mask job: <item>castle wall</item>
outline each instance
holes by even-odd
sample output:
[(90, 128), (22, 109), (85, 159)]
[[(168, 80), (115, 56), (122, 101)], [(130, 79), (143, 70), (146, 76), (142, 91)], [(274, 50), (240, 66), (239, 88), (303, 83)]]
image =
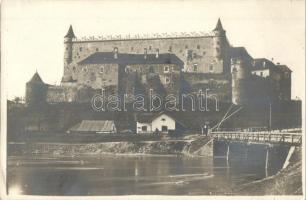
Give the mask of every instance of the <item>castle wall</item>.
[(52, 103), (69, 102), (75, 102), (77, 99), (77, 88), (75, 87), (71, 87), (53, 86), (49, 86), (47, 90), (46, 100), (48, 103)]
[(231, 100), (231, 81), (229, 75), (221, 74), (207, 74), (187, 73), (183, 73), (183, 77), (189, 85), (189, 87), (191, 90), (191, 92), (198, 93), (200, 89), (204, 94), (206, 89), (208, 89), (208, 95), (216, 95), (219, 101), (228, 102), (232, 101)]
[[(144, 49), (147, 49), (148, 54), (155, 53), (158, 48), (160, 53), (173, 53), (181, 59), (185, 64), (185, 70), (190, 72), (215, 73), (223, 73), (223, 63), (220, 63), (220, 60), (216, 59), (215, 49), (215, 43), (212, 36), (201, 36), (203, 37), (170, 38), (166, 38), (140, 39), (120, 40), (92, 41), (73, 41), (72, 50), (72, 63), (76, 63), (85, 58), (91, 54), (98, 51), (101, 52), (109, 52), (113, 51), (114, 47), (118, 47), (120, 53), (133, 53), (140, 54), (144, 53)], [(211, 71), (211, 65), (215, 66)], [(198, 67), (193, 67), (196, 65)]]
[(111, 64), (97, 64), (77, 65), (72, 67), (72, 76), (73, 80), (77, 80), (78, 84), (85, 85), (92, 87), (94, 89), (99, 89), (103, 87), (114, 86), (118, 87), (117, 86), (118, 84), (118, 80), (119, 68), (118, 64), (113, 63)]
[(73, 102), (80, 103), (86, 103), (91, 102), (93, 96), (97, 94), (101, 94), (101, 90), (95, 90), (89, 87), (79, 86), (70, 87), (60, 86), (55, 86), (49, 85), (47, 90), (46, 101), (47, 102), (52, 104), (53, 103)]
[[(163, 64), (137, 65), (133, 64), (135, 65), (129, 65), (127, 66), (128, 70), (130, 70), (134, 72), (137, 72), (141, 83), (147, 86), (149, 85), (148, 80), (148, 74), (150, 77), (150, 74), (155, 74), (159, 76), (160, 82), (163, 86), (166, 91), (167, 94), (171, 94), (178, 95), (180, 91), (181, 75), (180, 68), (178, 65), (174, 64)], [(151, 88), (147, 88), (148, 91)]]

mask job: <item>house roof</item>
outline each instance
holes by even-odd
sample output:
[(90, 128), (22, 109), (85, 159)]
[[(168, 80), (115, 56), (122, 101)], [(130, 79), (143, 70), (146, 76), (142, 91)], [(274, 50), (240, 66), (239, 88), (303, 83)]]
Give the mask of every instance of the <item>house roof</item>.
[(142, 113), (137, 115), (137, 122), (144, 123), (150, 123), (155, 119), (160, 116), (164, 114), (170, 117), (175, 121), (183, 126), (185, 126), (184, 123), (183, 123), (176, 119), (176, 117), (174, 117), (174, 115), (169, 112), (162, 111), (158, 113)]
[(109, 132), (114, 131), (113, 128), (115, 124), (114, 121), (110, 120), (84, 120), (82, 121), (76, 125), (70, 128), (69, 131), (78, 132)]
[(65, 38), (75, 38), (75, 35), (71, 24), (70, 26), (67, 33), (64, 37)]
[(112, 52), (96, 52), (78, 63), (79, 64), (83, 65), (88, 64), (105, 64), (109, 63), (126, 64), (176, 64), (179, 66), (183, 67), (183, 61), (182, 61), (174, 54), (166, 53), (160, 54), (156, 59), (156, 54), (147, 54), (146, 59), (144, 54), (132, 54), (118, 53), (118, 57), (116, 58), (114, 57), (114, 53)]
[(43, 83), (43, 82), (39, 74), (37, 73), (39, 72), (36, 72), (28, 83)]

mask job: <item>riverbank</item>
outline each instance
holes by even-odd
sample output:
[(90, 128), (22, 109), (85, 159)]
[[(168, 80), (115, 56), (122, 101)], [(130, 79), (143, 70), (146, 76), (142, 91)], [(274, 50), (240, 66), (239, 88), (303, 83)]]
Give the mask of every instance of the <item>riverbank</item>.
[(132, 141), (110, 142), (88, 143), (75, 144), (67, 143), (44, 143), (40, 142), (30, 143), (9, 143), (10, 152), (10, 156), (18, 156), (31, 157), (44, 156), (45, 158), (52, 157), (78, 157), (86, 155), (95, 155), (97, 156), (105, 154), (140, 154), (138, 155), (147, 154), (157, 154), (161, 155), (178, 154), (193, 156), (213, 156), (213, 145), (212, 138), (207, 136), (196, 136), (191, 137), (189, 136), (181, 139), (176, 139), (153, 141), (138, 141), (130, 142)]
[(242, 195), (302, 195), (302, 155), (301, 148), (297, 148), (293, 154), (290, 160), (290, 164), (284, 169), (283, 169), (276, 174), (272, 176), (240, 186), (240, 187), (235, 189), (235, 193)]

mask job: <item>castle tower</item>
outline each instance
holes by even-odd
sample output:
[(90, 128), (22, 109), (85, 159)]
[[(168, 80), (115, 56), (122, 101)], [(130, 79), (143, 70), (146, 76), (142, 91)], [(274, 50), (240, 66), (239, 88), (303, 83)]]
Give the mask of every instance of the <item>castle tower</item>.
[(70, 25), (69, 29), (67, 33), (64, 37), (64, 66), (67, 66), (70, 62), (71, 64), (72, 58), (72, 39), (75, 38), (75, 37), (72, 26)]
[(232, 88), (232, 103), (238, 105), (246, 103), (248, 100), (247, 88), (249, 75), (250, 75), (249, 72), (248, 67), (244, 60), (242, 59), (236, 58), (232, 58), (231, 60)]
[(235, 104), (244, 104), (248, 102), (249, 102), (250, 98), (249, 88), (250, 84), (251, 70), (253, 59), (248, 53), (244, 47), (232, 47), (230, 51), (230, 55), (231, 59), (230, 60), (232, 83), (232, 103)]
[(72, 51), (73, 43), (72, 41), (74, 37), (75, 39), (75, 34), (74, 34), (72, 26), (70, 25), (69, 29), (67, 33), (64, 37), (64, 73), (63, 77), (62, 82), (65, 82), (71, 80), (72, 77), (71, 76), (68, 65), (72, 62)]
[(26, 104), (29, 105), (34, 105), (36, 106), (46, 102), (46, 95), (47, 87), (45, 83), (42, 80), (37, 71), (33, 76), (30, 81), (26, 83)]
[(216, 26), (214, 30), (213, 31), (213, 45), (214, 57), (218, 60), (223, 60), (225, 55), (224, 56), (225, 50), (226, 46), (227, 48), (226, 32), (223, 28), (220, 18), (219, 18)]

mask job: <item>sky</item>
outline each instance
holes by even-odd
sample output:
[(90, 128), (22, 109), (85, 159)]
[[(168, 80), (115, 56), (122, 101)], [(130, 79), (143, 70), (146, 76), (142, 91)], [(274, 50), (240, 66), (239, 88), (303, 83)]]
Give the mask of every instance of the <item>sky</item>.
[(264, 57), (289, 66), (292, 71), (292, 98), (298, 97), (304, 99), (305, 69), (305, 2), (301, 0), (196, 0), (183, 1), (173, 0), (168, 1), (156, 0), (117, 0), (113, 1), (49, 0), (3, 0), (1, 7), (1, 58), (2, 86), (5, 90), (5, 94), (8, 99), (25, 96), (25, 85), (37, 70), (46, 84), (59, 84), (63, 73), (63, 57), (64, 53), (63, 38), (71, 24), (77, 37), (106, 35), (160, 33), (204, 31), (209, 33), (215, 26), (219, 17), (220, 17), (230, 43), (234, 46), (245, 46), (252, 58), (260, 58)]

